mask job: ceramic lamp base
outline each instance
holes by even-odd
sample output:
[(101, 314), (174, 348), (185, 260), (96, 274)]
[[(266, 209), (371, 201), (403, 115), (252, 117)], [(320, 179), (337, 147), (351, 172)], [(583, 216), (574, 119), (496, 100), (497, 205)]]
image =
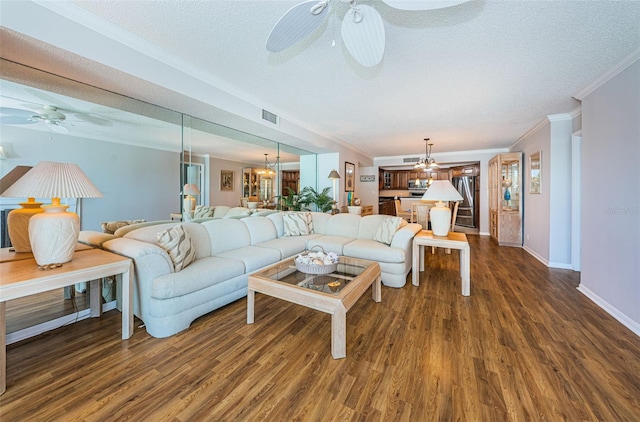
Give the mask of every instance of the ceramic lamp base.
[(32, 217), (29, 222), (29, 237), (33, 254), (36, 261), (39, 266), (43, 267), (62, 264), (71, 261), (74, 252), (78, 241), (80, 224), (78, 215), (71, 212), (66, 212), (68, 205), (50, 205), (44, 207), (44, 213), (37, 214)]
[(42, 202), (35, 202), (34, 198), (28, 198), (30, 199), (26, 202), (19, 203), (23, 207), (21, 208), (13, 210), (8, 214), (7, 221), (8, 234), (15, 252), (22, 253), (31, 252), (31, 244), (29, 238), (29, 222), (32, 216), (45, 211), (41, 208)]
[(432, 231), (435, 236), (447, 236), (448, 234), (451, 222), (451, 211), (444, 202), (438, 202), (435, 207), (431, 208), (430, 213), (430, 218)]

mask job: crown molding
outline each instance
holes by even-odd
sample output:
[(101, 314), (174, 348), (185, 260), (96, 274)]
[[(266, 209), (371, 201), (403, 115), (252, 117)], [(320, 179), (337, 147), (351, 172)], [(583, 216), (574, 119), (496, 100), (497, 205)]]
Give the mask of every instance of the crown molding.
[(574, 98), (581, 101), (587, 96), (613, 78), (638, 60), (640, 59), (640, 47), (638, 47), (620, 61), (610, 69), (590, 84), (574, 95)]
[(562, 114), (558, 114), (548, 115), (546, 116), (549, 122), (560, 121), (572, 120), (573, 117), (572, 117), (570, 113), (560, 113)]

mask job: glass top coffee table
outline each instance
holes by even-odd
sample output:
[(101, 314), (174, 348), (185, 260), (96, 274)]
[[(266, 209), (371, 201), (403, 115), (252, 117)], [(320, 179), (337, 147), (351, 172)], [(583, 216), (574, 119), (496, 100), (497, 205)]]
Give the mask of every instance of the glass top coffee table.
[(253, 274), (248, 277), (247, 310), (247, 323), (251, 325), (254, 321), (254, 314), (255, 292), (261, 293), (327, 313), (331, 314), (332, 320), (331, 352), (334, 359), (346, 358), (346, 313), (371, 285), (374, 302), (381, 302), (381, 289), (380, 268), (377, 262), (341, 256), (336, 270), (328, 274), (306, 274), (297, 270), (293, 257), (281, 261)]

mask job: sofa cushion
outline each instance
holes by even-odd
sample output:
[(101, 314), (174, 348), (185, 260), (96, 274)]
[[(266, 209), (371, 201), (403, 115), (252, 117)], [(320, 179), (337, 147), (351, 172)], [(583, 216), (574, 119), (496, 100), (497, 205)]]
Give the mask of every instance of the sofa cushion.
[(340, 255), (344, 255), (343, 249), (345, 245), (349, 243), (355, 241), (353, 237), (336, 236), (322, 235), (322, 236), (315, 238), (310, 239), (307, 243), (307, 247), (309, 250), (313, 247), (318, 245), (322, 247), (325, 252), (334, 252)]
[(284, 237), (256, 244), (256, 246), (261, 247), (278, 250), (280, 253), (280, 259), (284, 259), (302, 252), (306, 249), (307, 241), (312, 238), (320, 237), (322, 235), (316, 234), (312, 234), (307, 236), (298, 236)]
[(175, 272), (178, 272), (189, 265), (195, 258), (195, 249), (191, 240), (191, 236), (187, 233), (181, 225), (177, 225), (173, 227), (157, 233), (157, 242), (169, 255), (173, 263)]
[(265, 217), (252, 217), (250, 218), (244, 218), (240, 220), (247, 226), (250, 234), (251, 244), (254, 245), (271, 240), (276, 239), (277, 237), (277, 232), (275, 226), (271, 220)]
[(231, 207), (222, 205), (217, 205), (219, 206), (215, 206), (214, 211), (213, 217), (217, 218), (221, 218), (224, 217), (227, 212), (231, 209)]
[(251, 210), (247, 208), (241, 207), (234, 207), (230, 209), (229, 209), (225, 215), (224, 214), (223, 218), (240, 218), (247, 217), (251, 215)]
[(362, 218), (360, 215), (344, 213), (332, 215), (327, 222), (324, 234), (328, 235), (348, 237), (354, 239), (358, 237), (359, 227)]
[(375, 235), (373, 236), (373, 240), (379, 242), (389, 245), (391, 244), (394, 234), (398, 230), (403, 219), (400, 217), (390, 217), (382, 221), (377, 230)]
[(379, 262), (396, 263), (404, 263), (406, 257), (403, 249), (401, 248), (390, 247), (385, 244), (369, 239), (358, 239), (345, 245), (343, 249), (344, 255), (352, 257), (370, 260)]
[(281, 254), (279, 250), (254, 246), (248, 246), (238, 249), (231, 250), (215, 255), (224, 258), (238, 260), (243, 262), (245, 267), (245, 272), (249, 273), (281, 260)]
[(313, 233), (313, 222), (310, 212), (285, 212), (283, 215), (284, 236), (305, 236)]
[(202, 226), (205, 227), (209, 235), (211, 246), (211, 255), (218, 255), (224, 252), (245, 247), (251, 245), (251, 239), (250, 232), (247, 226), (242, 220), (236, 219), (215, 219), (201, 223)]
[(168, 299), (184, 295), (198, 291), (240, 275), (244, 274), (244, 263), (238, 260), (234, 260), (217, 257), (210, 257), (199, 259), (195, 261), (181, 272), (168, 274), (155, 278), (152, 282), (152, 286), (151, 293), (152, 297), (159, 299)]

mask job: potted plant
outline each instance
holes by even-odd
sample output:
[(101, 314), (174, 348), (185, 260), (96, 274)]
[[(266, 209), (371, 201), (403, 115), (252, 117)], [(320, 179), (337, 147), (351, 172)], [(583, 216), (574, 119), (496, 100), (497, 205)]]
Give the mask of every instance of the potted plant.
[(306, 209), (312, 204), (315, 205), (317, 211), (322, 212), (327, 212), (332, 209), (333, 199), (332, 197), (328, 195), (330, 187), (326, 187), (320, 192), (316, 191), (313, 187), (307, 185), (301, 192), (298, 200), (302, 207)]
[(287, 186), (285, 188), (287, 191), (287, 195), (283, 195), (279, 197), (278, 204), (278, 209), (285, 211), (300, 211), (303, 205), (300, 201), (300, 196), (291, 188)]

